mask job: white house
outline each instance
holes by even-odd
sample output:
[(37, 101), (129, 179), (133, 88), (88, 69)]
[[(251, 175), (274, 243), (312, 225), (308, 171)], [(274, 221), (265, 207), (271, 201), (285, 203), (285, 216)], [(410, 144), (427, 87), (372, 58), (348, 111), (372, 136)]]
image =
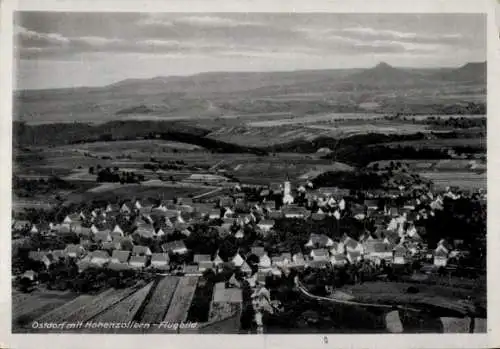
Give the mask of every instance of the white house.
[(310, 257), (315, 261), (328, 261), (329, 259), (329, 254), (328, 250), (324, 249), (313, 249), (310, 253)]
[(241, 267), (245, 261), (242, 256), (238, 253), (232, 258), (232, 262), (235, 266), (236, 267)]
[(259, 268), (262, 269), (266, 269), (270, 268), (272, 263), (270, 258), (267, 253), (259, 257)]

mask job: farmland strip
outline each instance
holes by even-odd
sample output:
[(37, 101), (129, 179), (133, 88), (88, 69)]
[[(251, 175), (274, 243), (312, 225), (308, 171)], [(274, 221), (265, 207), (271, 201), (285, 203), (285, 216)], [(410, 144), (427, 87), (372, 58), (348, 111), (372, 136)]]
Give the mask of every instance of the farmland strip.
[(171, 303), (174, 293), (178, 287), (179, 281), (179, 277), (171, 276), (166, 276), (160, 280), (149, 301), (146, 305), (140, 318), (140, 321), (144, 323), (150, 323), (152, 324), (161, 322)]
[(178, 323), (186, 321), (187, 316), (190, 305), (194, 296), (198, 281), (198, 277), (196, 276), (194, 277), (190, 276), (181, 278), (178, 285), (173, 297), (171, 304), (164, 319), (165, 322), (176, 322)]
[[(63, 321), (67, 314), (71, 313), (85, 306), (94, 296), (88, 295), (82, 295), (71, 301), (38, 318), (36, 321), (40, 323), (45, 322), (54, 322)], [(110, 289), (103, 292), (105, 293), (109, 293)]]
[[(93, 322), (114, 323), (124, 323), (132, 321), (150, 292), (153, 286), (154, 282), (151, 282), (133, 294), (129, 296), (122, 301), (109, 308), (90, 320)], [(107, 329), (104, 328), (100, 329), (88, 329), (82, 332), (89, 333), (115, 333), (121, 331), (120, 329)]]
[(109, 289), (95, 296), (81, 296), (77, 298), (78, 302), (70, 302), (52, 312), (38, 319), (39, 322), (64, 322), (62, 321), (70, 322), (87, 321), (123, 299), (135, 291), (137, 289), (135, 288), (120, 289), (122, 290)]

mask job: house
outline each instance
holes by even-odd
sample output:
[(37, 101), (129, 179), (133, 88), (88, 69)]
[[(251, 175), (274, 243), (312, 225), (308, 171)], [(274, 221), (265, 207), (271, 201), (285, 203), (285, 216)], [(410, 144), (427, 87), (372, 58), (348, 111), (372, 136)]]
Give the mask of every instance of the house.
[(434, 257), (433, 262), (434, 265), (438, 267), (444, 267), (447, 265), (448, 261), (448, 253), (445, 249), (441, 248), (438, 247), (434, 252), (433, 257)]
[(92, 226), (90, 228), (91, 233), (93, 234), (97, 234), (99, 231), (99, 230), (93, 223)]
[(82, 259), (84, 260), (79, 260), (77, 263), (78, 272), (80, 273), (89, 268), (90, 266), (91, 268), (91, 264), (88, 260)]
[(211, 262), (211, 256), (208, 254), (195, 254), (193, 257), (193, 261), (195, 264), (199, 264), (201, 262)]
[(357, 241), (350, 237), (346, 236), (343, 241), (343, 244), (345, 249), (347, 253), (352, 252), (359, 252), (361, 255), (364, 251), (363, 250), (363, 245)]
[(57, 261), (61, 259), (64, 259), (66, 255), (65, 254), (64, 250), (60, 249), (56, 250), (51, 251), (51, 254), (54, 260)]
[(35, 234), (39, 233), (39, 231), (37, 225), (33, 224), (31, 227), (30, 232), (31, 234)]
[(264, 232), (268, 232), (271, 230), (275, 223), (274, 220), (261, 220), (257, 225), (260, 230)]
[(303, 208), (299, 207), (287, 207), (282, 210), (282, 211), (285, 218), (294, 218), (303, 219), (309, 215), (309, 212)]
[(255, 274), (256, 276), (256, 284), (259, 285), (265, 285), (266, 283), (266, 277), (270, 275), (269, 271), (259, 271)]
[(220, 210), (213, 209), (215, 210), (211, 210), (207, 215), (209, 220), (219, 219), (221, 218), (221, 214)]
[(105, 242), (101, 243), (101, 249), (103, 250), (107, 250), (111, 251), (113, 250), (120, 249), (121, 245), (121, 244), (116, 242), (110, 241), (112, 242)]
[(275, 267), (271, 268), (271, 275), (274, 277), (280, 277), (282, 276), (282, 272), (278, 267)]
[(137, 256), (132, 256), (129, 261), (129, 263), (130, 267), (135, 268), (143, 268), (146, 266), (147, 258), (145, 255), (140, 256), (136, 255)]
[(25, 220), (15, 220), (11, 226), (12, 230), (17, 231), (23, 231), (29, 229), (31, 224), (29, 221)]
[(127, 214), (131, 213), (131, 210), (126, 204), (125, 202), (121, 207), (120, 210), (123, 214)]
[(98, 233), (94, 234), (93, 239), (94, 242), (98, 243), (111, 242), (112, 240), (112, 238), (109, 231), (99, 231)]
[(272, 210), (267, 213), (267, 218), (271, 220), (279, 219), (283, 218), (283, 212), (280, 210)]
[(312, 213), (310, 217), (311, 217), (312, 220), (318, 221), (322, 220), (326, 218), (326, 214), (324, 213)]
[(124, 236), (124, 232), (123, 231), (119, 225), (115, 225), (113, 230), (112, 231), (113, 236), (119, 235), (120, 236)]
[(159, 269), (168, 269), (169, 267), (169, 255), (166, 253), (153, 253), (151, 256), (151, 267), (153, 267)]
[(258, 263), (259, 269), (266, 269), (271, 268), (271, 263), (272, 263), (270, 258), (267, 253), (259, 257), (259, 265)]
[(252, 246), (250, 252), (250, 253), (255, 255), (260, 258), (262, 256), (266, 254), (265, 248), (261, 246)]
[(30, 251), (28, 255), (28, 258), (34, 261), (37, 261), (42, 263), (47, 267), (45, 268), (49, 268), (52, 263), (54, 263), (54, 259), (52, 255), (47, 251)]
[(80, 245), (71, 244), (67, 245), (64, 251), (67, 256), (73, 258), (79, 258), (83, 256), (86, 252), (84, 248)]
[(231, 287), (235, 287), (240, 288), (241, 286), (241, 282), (237, 280), (236, 276), (237, 275), (233, 273), (230, 278), (228, 282), (228, 286)]
[(363, 259), (361, 252), (357, 251), (348, 251), (346, 252), (347, 260), (352, 264), (357, 263)]
[(214, 265), (216, 268), (223, 264), (224, 262), (220, 257), (218, 253), (217, 252), (213, 260), (212, 261)]
[(292, 257), (292, 261), (293, 265), (297, 267), (301, 267), (305, 266), (305, 259), (302, 253), (298, 252), (300, 253), (295, 253)]
[(337, 267), (341, 267), (347, 264), (347, 260), (344, 254), (333, 254), (330, 258), (330, 262), (332, 265)]
[(283, 266), (290, 265), (288, 264), (292, 263), (292, 257), (291, 253), (287, 252), (285, 252), (281, 254), (281, 257), (282, 261), (281, 261)]
[(247, 262), (245, 262), (241, 265), (240, 270), (243, 274), (244, 274), (248, 276), (251, 275), (252, 271), (251, 267), (249, 266)]
[(392, 259), (393, 255), (393, 252), (390, 244), (386, 243), (381, 239), (371, 239), (373, 240), (368, 240), (363, 243), (364, 247), (364, 252), (365, 258), (375, 261), (386, 260), (388, 261)]
[(174, 241), (168, 242), (162, 245), (162, 247), (163, 251), (174, 254), (185, 254), (189, 251), (188, 250), (184, 241), (180, 240), (176, 240)]
[(149, 247), (146, 246), (136, 245), (134, 247), (133, 245), (132, 255), (135, 256), (151, 256), (152, 254), (152, 253)]
[(244, 230), (243, 229), (239, 229), (234, 235), (235, 238), (238, 239), (243, 239), (245, 235), (244, 232)]
[(22, 278), (25, 278), (33, 282), (36, 278), (37, 277), (37, 273), (36, 272), (32, 270), (27, 270), (29, 271), (25, 271), (22, 275)]
[(122, 250), (114, 250), (112, 253), (111, 259), (110, 262), (113, 263), (127, 263), (130, 256), (130, 251)]
[(312, 260), (307, 262), (307, 266), (308, 268), (317, 269), (324, 269), (328, 268), (329, 261), (327, 260)]
[(160, 237), (160, 236), (164, 236), (166, 234), (164, 230), (160, 228), (155, 232), (155, 236)]
[(324, 249), (313, 249), (310, 253), (310, 257), (315, 261), (328, 261), (329, 259), (329, 254), (328, 250)]
[(97, 250), (90, 253), (90, 263), (94, 265), (101, 266), (102, 268), (102, 266), (110, 261), (110, 257), (107, 251), (101, 250)]
[(332, 239), (327, 236), (323, 234), (318, 234), (312, 233), (309, 240), (305, 245), (306, 247), (311, 248), (322, 248), (329, 247), (333, 246), (334, 243)]
[(394, 248), (393, 257), (393, 264), (400, 265), (406, 264), (408, 262), (407, 258), (408, 254), (408, 250), (401, 243)]
[(241, 267), (245, 261), (238, 251), (235, 256), (232, 258), (232, 262), (235, 267)]
[(198, 263), (198, 270), (199, 272), (203, 272), (207, 270), (215, 268), (214, 267), (214, 265), (212, 261), (208, 260), (203, 260)]

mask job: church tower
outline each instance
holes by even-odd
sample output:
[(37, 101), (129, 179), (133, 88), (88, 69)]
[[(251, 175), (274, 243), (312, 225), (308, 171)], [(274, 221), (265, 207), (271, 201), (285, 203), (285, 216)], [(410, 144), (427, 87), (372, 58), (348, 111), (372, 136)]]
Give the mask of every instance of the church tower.
[(283, 202), (284, 205), (292, 204), (294, 200), (293, 196), (291, 194), (291, 184), (289, 180), (288, 175), (284, 183)]

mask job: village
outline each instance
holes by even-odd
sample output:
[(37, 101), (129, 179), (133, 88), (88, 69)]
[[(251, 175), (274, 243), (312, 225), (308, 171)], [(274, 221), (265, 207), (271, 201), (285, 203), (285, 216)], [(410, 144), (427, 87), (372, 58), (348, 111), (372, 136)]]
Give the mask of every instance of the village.
[[(320, 273), (325, 270), (349, 271), (352, 281), (341, 281), (360, 283), (388, 271), (406, 274), (419, 273), (440, 275), (458, 268), (477, 270), (480, 266), (463, 263), (471, 260), (471, 254), (477, 255), (477, 251), (471, 251), (471, 243), (462, 237), (430, 236), (425, 223), (442, 211), (447, 203), (463, 200), (485, 203), (485, 192), (479, 191), (469, 196), (452, 187), (440, 193), (419, 188), (390, 193), (363, 193), (362, 197), (338, 188), (315, 188), (310, 181), (293, 187), (290, 181), (286, 180), (281, 184), (277, 183), (261, 188), (236, 184), (229, 195), (221, 195), (202, 202), (188, 198), (177, 198), (153, 203), (134, 199), (123, 202), (108, 203), (100, 207), (87, 207), (77, 212), (71, 212), (60, 222), (15, 220), (12, 225), (13, 238), (37, 238), (46, 241), (63, 237), (64, 244), (52, 249), (34, 248), (20, 259), (20, 266), (13, 277), (22, 287), (31, 288), (44, 283), (43, 273), (69, 261), (82, 274), (89, 270), (132, 271), (157, 275), (191, 276), (216, 280), (212, 285), (209, 316), (214, 319), (229, 308), (244, 308), (244, 285), (252, 291), (250, 297), (253, 310), (253, 321), (259, 332), (264, 326), (261, 314), (273, 312), (282, 305), (271, 296), (269, 284), (288, 277), (292, 271), (296, 275)], [(322, 287), (327, 295), (334, 297), (336, 289), (343, 285), (330, 282)]]

